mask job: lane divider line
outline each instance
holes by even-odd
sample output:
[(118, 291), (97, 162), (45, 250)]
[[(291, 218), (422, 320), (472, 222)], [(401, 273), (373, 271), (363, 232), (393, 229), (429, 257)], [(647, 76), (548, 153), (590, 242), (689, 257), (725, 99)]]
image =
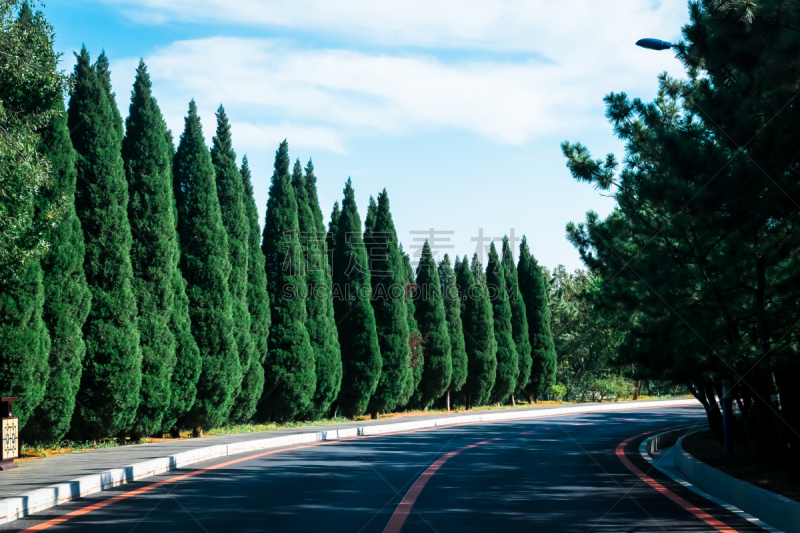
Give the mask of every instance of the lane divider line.
[(653, 431), (649, 431), (638, 435), (630, 437), (621, 442), (616, 448), (616, 455), (627, 468), (648, 485), (666, 497), (710, 526), (723, 533), (738, 533), (738, 531), (728, 526), (714, 517), (698, 508), (693, 504), (673, 492), (646, 474), (633, 464), (627, 457), (625, 453), (625, 446), (633, 440), (653, 433)]
[(465, 451), (492, 442), (500, 438), (494, 438), (469, 445), (450, 452), (442, 456), (426, 469), (409, 489), (403, 499), (395, 510), (383, 533), (399, 533), (401, 530), (416, 501), (422, 490), (432, 476), (451, 458)]

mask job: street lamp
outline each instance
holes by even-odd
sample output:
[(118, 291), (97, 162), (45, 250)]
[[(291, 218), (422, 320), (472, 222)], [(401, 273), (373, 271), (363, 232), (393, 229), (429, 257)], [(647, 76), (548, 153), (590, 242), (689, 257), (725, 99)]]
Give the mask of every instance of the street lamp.
[(638, 46), (645, 48), (659, 51), (668, 49), (674, 46), (672, 43), (658, 39), (650, 38), (639, 39), (635, 44)]

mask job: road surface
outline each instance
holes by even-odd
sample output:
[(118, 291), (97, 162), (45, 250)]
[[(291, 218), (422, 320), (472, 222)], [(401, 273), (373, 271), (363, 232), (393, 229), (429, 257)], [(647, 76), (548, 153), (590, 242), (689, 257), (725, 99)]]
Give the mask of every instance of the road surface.
[[(745, 520), (694, 494), (650, 467), (639, 455), (640, 434), (704, 423), (702, 407), (681, 407), (596, 413), (519, 421), (479, 424), (262, 451), (208, 461), (62, 505), (0, 527), (1, 531), (40, 530), (51, 532), (214, 532), (435, 532), (495, 531), (512, 532), (640, 532), (763, 531)], [(650, 484), (637, 477), (630, 466), (650, 475)]]

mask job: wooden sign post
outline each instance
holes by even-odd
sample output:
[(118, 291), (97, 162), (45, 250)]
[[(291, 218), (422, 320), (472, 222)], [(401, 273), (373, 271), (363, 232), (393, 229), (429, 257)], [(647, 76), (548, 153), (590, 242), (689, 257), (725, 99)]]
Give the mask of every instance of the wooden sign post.
[(19, 399), (17, 396), (4, 396), (0, 398), (0, 438), (0, 471), (9, 470), (17, 467), (13, 460), (19, 456), (19, 440), (18, 419), (12, 415), (12, 404)]

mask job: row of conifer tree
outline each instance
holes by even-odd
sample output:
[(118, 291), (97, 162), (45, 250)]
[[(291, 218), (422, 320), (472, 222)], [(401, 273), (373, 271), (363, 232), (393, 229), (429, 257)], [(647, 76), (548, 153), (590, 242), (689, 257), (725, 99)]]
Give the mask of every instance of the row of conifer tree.
[(337, 201), (326, 232), (318, 199), (313, 165), (291, 167), (286, 140), (277, 151), (262, 234), (246, 156), (238, 166), (227, 116), (220, 105), (211, 149), (206, 146), (196, 105), (192, 100), (177, 148), (158, 107), (144, 62), (139, 63), (124, 126), (112, 91), (108, 60), (104, 53), (93, 64), (85, 47), (77, 56), (68, 106), (43, 134), (42, 145), (52, 167), (54, 182), (48, 201), (67, 202), (65, 214), (53, 225), (50, 248), (45, 257), (16, 275), (15, 294), (20, 319), (2, 341), (10, 364), (3, 388), (21, 397), (17, 411), (26, 441), (80, 440), (116, 436), (145, 436), (186, 427), (200, 435), (204, 429), (249, 421), (317, 419), (337, 413), (350, 417), (458, 401), (467, 406), (506, 401), (522, 391), (529, 400), (541, 397), (554, 381), (555, 359), (544, 278), (523, 237), (517, 266), (506, 238), (499, 253), (492, 242), (485, 270), (476, 257), (436, 262), (426, 241), (415, 273), (397, 238), (386, 189), (370, 202), (363, 230), (349, 178), (340, 209)]

